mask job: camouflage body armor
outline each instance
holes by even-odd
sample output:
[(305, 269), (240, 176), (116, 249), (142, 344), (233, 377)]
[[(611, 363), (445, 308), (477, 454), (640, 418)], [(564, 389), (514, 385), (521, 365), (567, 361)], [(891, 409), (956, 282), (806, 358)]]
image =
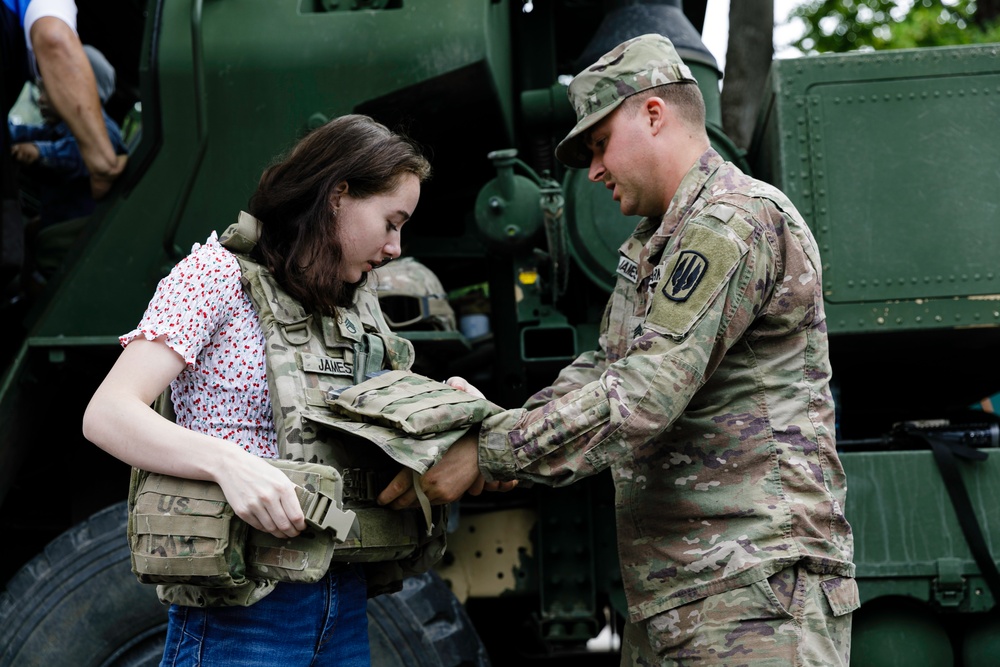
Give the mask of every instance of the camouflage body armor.
[(413, 362), (412, 343), (389, 332), (373, 290), (362, 286), (352, 307), (340, 309), (335, 317), (307, 313), (301, 304), (284, 292), (267, 270), (248, 257), (258, 238), (258, 221), (242, 211), (237, 223), (225, 230), (220, 243), (235, 254), (241, 267), (243, 285), (256, 310), (265, 339), (268, 382), (280, 460), (329, 466), (339, 472), (343, 514), (354, 515), (350, 530), (333, 533), (317, 529), (312, 523), (297, 538), (285, 539), (251, 529), (247, 533), (245, 550), (246, 582), (222, 588), (200, 585), (170, 583), (158, 586), (161, 600), (192, 606), (249, 605), (266, 595), (277, 581), (318, 581), (330, 563), (363, 563), (370, 596), (400, 590), (402, 578), (427, 571), (445, 553), (447, 506), (431, 507), (423, 498), (422, 509), (392, 510), (377, 505), (376, 498), (404, 465), (420, 475), (443, 453), (436, 442), (406, 438), (408, 447), (394, 449), (392, 440), (372, 438), (343, 423), (346, 418), (331, 411), (326, 400), (382, 370), (407, 370)]

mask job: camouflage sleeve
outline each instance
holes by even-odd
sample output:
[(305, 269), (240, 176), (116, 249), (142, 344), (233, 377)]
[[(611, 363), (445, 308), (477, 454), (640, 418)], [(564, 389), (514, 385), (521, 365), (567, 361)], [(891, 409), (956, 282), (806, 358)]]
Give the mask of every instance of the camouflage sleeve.
[(583, 353), (562, 370), (551, 386), (537, 392), (527, 400), (523, 407), (529, 410), (539, 407), (547, 403), (600, 378), (606, 368), (605, 355), (603, 350), (591, 350)]
[(524, 479), (556, 486), (566, 485), (634, 455), (638, 449), (658, 436), (676, 420), (728, 350), (740, 338), (765, 306), (774, 278), (776, 255), (758, 225), (754, 226), (725, 206), (721, 211), (710, 209), (686, 226), (679, 247), (662, 261), (664, 279), (651, 295), (646, 322), (624, 357), (608, 366), (598, 379), (533, 409), (510, 410), (484, 420), (480, 436), (479, 458), (481, 471), (490, 480)]

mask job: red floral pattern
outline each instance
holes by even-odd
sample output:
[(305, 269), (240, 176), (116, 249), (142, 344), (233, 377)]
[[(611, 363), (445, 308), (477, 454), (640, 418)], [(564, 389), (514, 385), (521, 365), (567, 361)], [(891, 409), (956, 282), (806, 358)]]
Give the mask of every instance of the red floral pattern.
[(242, 289), (239, 266), (234, 256), (221, 245), (214, 231), (204, 245), (195, 244), (190, 255), (180, 261), (160, 283), (137, 329), (119, 337), (123, 347), (142, 334), (148, 341), (163, 337), (167, 345), (183, 358), (188, 365), (170, 385), (178, 424), (196, 431), (234, 442), (255, 455), (267, 458), (277, 457), (277, 443), (266, 377), (264, 338), (252, 302)]

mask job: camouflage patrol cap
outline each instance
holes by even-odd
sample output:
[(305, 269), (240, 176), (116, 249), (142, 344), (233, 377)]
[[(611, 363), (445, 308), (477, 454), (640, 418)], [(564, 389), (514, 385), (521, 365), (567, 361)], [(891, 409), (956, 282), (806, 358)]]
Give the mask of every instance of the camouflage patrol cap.
[(559, 144), (555, 151), (556, 157), (570, 167), (585, 168), (590, 166), (591, 154), (584, 143), (584, 133), (612, 112), (628, 97), (649, 88), (671, 83), (697, 83), (690, 70), (683, 62), (669, 39), (659, 34), (646, 34), (623, 42), (601, 57), (598, 61), (575, 76), (569, 85), (567, 93), (578, 119), (577, 124)]
[(428, 267), (411, 257), (404, 257), (375, 269), (375, 289), (384, 317), (394, 331), (405, 329), (427, 329), (443, 331), (456, 331), (456, 316), (448, 300), (446, 291), (438, 278)]

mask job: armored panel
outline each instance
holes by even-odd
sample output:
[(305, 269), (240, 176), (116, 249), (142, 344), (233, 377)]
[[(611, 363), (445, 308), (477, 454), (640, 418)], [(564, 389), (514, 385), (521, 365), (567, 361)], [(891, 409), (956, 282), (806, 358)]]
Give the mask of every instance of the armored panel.
[[(932, 600), (949, 610), (984, 611), (994, 606), (993, 594), (985, 583), (960, 526), (960, 520), (931, 451), (892, 451), (846, 452), (841, 457), (849, 483), (846, 511), (855, 539), (855, 562), (864, 602), (881, 596), (901, 596)], [(990, 529), (1000, 521), (998, 486), (1000, 475), (996, 447), (980, 450), (988, 456), (982, 461), (962, 463), (960, 476), (970, 498), (971, 513), (984, 534), (983, 540), (993, 554), (1000, 553), (1000, 536)]]
[[(301, 1), (243, 0), (236, 2), (159, 2), (155, 21), (149, 21), (147, 41), (156, 46), (143, 65), (143, 138), (125, 180), (130, 196), (116, 201), (82, 258), (55, 297), (37, 336), (60, 337), (70, 326), (76, 335), (110, 341), (133, 325), (161, 276), (197, 242), (203, 242), (213, 228), (219, 232), (235, 220), (271, 159), (289, 148), (296, 138), (335, 116), (362, 112), (395, 129), (403, 129), (423, 146), (434, 146), (434, 180), (424, 192), (446, 187), (449, 196), (425, 196), (420, 213), (436, 223), (425, 227), (453, 241), (445, 247), (460, 247), (465, 226), (459, 211), (472, 205), (481, 183), (491, 178), (492, 168), (484, 156), (495, 147), (509, 145), (513, 119), (509, 53), (501, 46), (511, 40), (507, 4), (485, 1), (453, 3), (420, 0), (350, 3)], [(108, 299), (102, 285), (116, 284), (116, 298)], [(475, 116), (475, 132), (460, 130)], [(123, 281), (122, 274), (142, 277)]]
[(1000, 45), (989, 45), (835, 55), (774, 61), (769, 80), (769, 97), (763, 106), (755, 140), (755, 174), (785, 190), (812, 227), (822, 250), (828, 322), (833, 334), (1000, 325), (1000, 202), (1000, 135), (995, 131), (1000, 115)]

